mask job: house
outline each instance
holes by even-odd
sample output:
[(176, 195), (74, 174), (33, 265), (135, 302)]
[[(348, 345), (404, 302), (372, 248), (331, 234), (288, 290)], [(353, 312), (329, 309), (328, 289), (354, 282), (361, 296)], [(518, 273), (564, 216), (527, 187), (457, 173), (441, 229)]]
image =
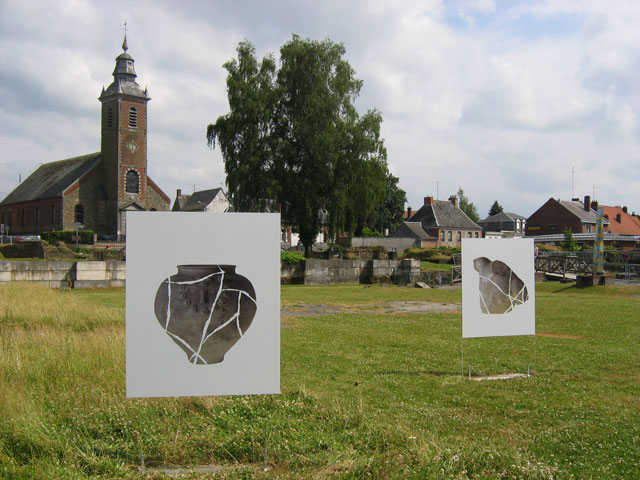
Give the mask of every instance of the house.
[(424, 205), (410, 217), (410, 222), (419, 222), (425, 232), (431, 236), (436, 238), (438, 246), (442, 245), (455, 247), (456, 246), (461, 246), (461, 238), (480, 238), (482, 233), (482, 228), (470, 219), (458, 206), (458, 200), (456, 195), (451, 195), (448, 201), (440, 200), (435, 200), (430, 196), (424, 198)]
[(503, 211), (479, 221), (478, 224), (482, 227), (484, 236), (488, 238), (502, 238), (523, 237), (525, 232), (526, 222), (526, 217), (520, 215), (515, 213)]
[(421, 222), (404, 222), (390, 238), (409, 238), (414, 240), (413, 246), (424, 248), (430, 247), (434, 247), (438, 245), (438, 238), (427, 233), (423, 228)]
[(99, 100), (102, 104), (101, 123), (101, 151), (68, 159), (42, 164), (0, 202), (0, 223), (13, 234), (36, 234), (45, 231), (81, 228), (91, 230), (103, 236), (123, 238), (126, 233), (126, 212), (140, 210), (169, 210), (170, 199), (147, 175), (147, 104), (150, 99), (147, 90), (143, 90), (137, 83), (133, 57), (127, 53), (128, 46), (125, 34), (122, 53), (117, 57), (112, 82), (107, 89), (103, 88)]
[(225, 193), (221, 188), (196, 191), (190, 195), (182, 194), (181, 189), (177, 189), (176, 197), (171, 211), (191, 211), (214, 212), (228, 212), (233, 210)]
[[(588, 233), (595, 233), (597, 217), (597, 212), (592, 208), (590, 196), (585, 196), (583, 203), (577, 198), (568, 201), (551, 198), (546, 202), (526, 220), (526, 236), (532, 236), (561, 234), (568, 228), (573, 234)], [(605, 219), (605, 230), (609, 222)]]
[(614, 234), (625, 235), (640, 236), (640, 218), (629, 214), (626, 206), (602, 206), (604, 218), (609, 221), (609, 225), (605, 228), (605, 232)]

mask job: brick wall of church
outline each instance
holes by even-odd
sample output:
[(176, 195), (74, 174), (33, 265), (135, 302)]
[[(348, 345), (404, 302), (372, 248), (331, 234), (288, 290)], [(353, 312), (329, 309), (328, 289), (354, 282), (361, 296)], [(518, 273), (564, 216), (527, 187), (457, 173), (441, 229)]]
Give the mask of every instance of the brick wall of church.
[[(62, 208), (63, 212), (63, 230), (70, 230), (76, 228), (75, 224), (77, 220), (82, 220), (83, 228), (96, 231), (100, 231), (99, 225), (100, 219), (96, 218), (99, 209), (97, 191), (98, 187), (101, 185), (100, 170), (96, 168), (83, 177), (66, 190), (64, 195)], [(76, 206), (82, 205), (82, 218), (76, 219)]]
[(0, 207), (0, 223), (9, 226), (9, 235), (38, 234), (45, 231), (50, 231), (60, 227), (60, 203), (59, 198), (50, 198), (26, 202)]
[(166, 211), (169, 210), (170, 204), (170, 199), (164, 195), (161, 195), (154, 187), (155, 184), (148, 180), (146, 201), (145, 208), (148, 210)]

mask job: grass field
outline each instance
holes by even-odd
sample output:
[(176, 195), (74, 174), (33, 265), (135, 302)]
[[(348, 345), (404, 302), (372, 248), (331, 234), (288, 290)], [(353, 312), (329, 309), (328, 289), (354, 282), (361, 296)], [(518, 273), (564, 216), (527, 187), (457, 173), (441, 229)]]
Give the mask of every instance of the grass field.
[[(462, 340), (460, 313), (381, 315), (356, 313), (358, 306), (393, 301), (427, 301), (461, 304), (460, 290), (351, 286), (327, 287), (282, 286), (282, 304), (292, 307), (308, 303), (353, 306), (353, 313), (282, 319), (282, 394), (277, 396), (215, 397), (129, 400), (125, 398), (124, 321), (124, 290), (51, 290), (28, 285), (0, 286), (0, 477), (16, 479), (167, 478), (160, 470), (148, 469), (142, 475), (138, 466), (143, 452), (146, 467), (209, 465), (214, 472), (182, 472), (181, 478), (276, 478), (555, 479), (640, 479), (640, 358), (637, 352), (640, 335), (640, 288), (602, 287), (580, 290), (560, 284), (537, 284), (537, 336)], [(534, 376), (496, 381), (471, 381), (466, 376), (469, 366), (475, 375), (526, 371), (529, 365)]]

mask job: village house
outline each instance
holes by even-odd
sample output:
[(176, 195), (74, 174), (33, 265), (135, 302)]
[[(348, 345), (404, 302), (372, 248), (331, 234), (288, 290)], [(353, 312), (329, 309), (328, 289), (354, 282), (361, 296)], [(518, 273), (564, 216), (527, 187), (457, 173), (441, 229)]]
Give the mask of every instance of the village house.
[(233, 210), (225, 193), (221, 188), (216, 188), (207, 190), (195, 191), (191, 194), (182, 194), (181, 189), (177, 189), (176, 197), (171, 211), (190, 211), (213, 212), (228, 212)]
[(478, 224), (483, 228), (483, 236), (486, 238), (504, 238), (523, 237), (525, 233), (526, 223), (526, 217), (520, 215), (515, 213), (503, 211), (479, 221)]
[(137, 84), (133, 57), (127, 53), (128, 47), (125, 34), (122, 53), (117, 57), (112, 82), (107, 89), (103, 88), (99, 100), (102, 104), (101, 125), (101, 151), (68, 159), (42, 164), (0, 202), (0, 223), (12, 234), (34, 234), (54, 230), (85, 229), (92, 230), (102, 236), (123, 238), (126, 233), (126, 211), (169, 210), (170, 199), (147, 175), (147, 105), (150, 99), (148, 92)]
[[(526, 220), (526, 236), (531, 236), (561, 234), (568, 228), (573, 234), (588, 233), (595, 233), (597, 217), (597, 212), (591, 208), (591, 201), (590, 196), (585, 196), (583, 203), (577, 198), (568, 201), (551, 198), (546, 202)], [(605, 221), (605, 225), (608, 225), (609, 221)]]
[(458, 199), (456, 195), (451, 195), (448, 201), (440, 200), (434, 200), (432, 196), (424, 197), (424, 205), (410, 217), (409, 222), (417, 222), (421, 224), (423, 230), (431, 236), (436, 238), (438, 247), (442, 245), (452, 247), (461, 246), (461, 242), (462, 238), (481, 238), (482, 234), (482, 228), (468, 217), (458, 206)]

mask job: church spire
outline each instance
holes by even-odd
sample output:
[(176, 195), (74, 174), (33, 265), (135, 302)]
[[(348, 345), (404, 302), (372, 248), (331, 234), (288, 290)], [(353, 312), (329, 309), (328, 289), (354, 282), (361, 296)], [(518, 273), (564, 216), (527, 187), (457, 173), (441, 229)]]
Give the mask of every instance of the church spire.
[(149, 99), (147, 91), (142, 89), (136, 82), (136, 74), (134, 66), (135, 61), (131, 55), (127, 52), (128, 48), (127, 33), (127, 24), (125, 20), (124, 27), (125, 32), (122, 46), (123, 52), (116, 59), (116, 65), (113, 73), (114, 81), (100, 96), (101, 101), (104, 98), (114, 94), (122, 94)]
[(124, 32), (125, 30), (124, 38), (122, 46), (123, 51), (126, 53), (128, 49), (127, 36), (126, 37), (127, 29), (127, 23), (125, 19), (124, 26)]

